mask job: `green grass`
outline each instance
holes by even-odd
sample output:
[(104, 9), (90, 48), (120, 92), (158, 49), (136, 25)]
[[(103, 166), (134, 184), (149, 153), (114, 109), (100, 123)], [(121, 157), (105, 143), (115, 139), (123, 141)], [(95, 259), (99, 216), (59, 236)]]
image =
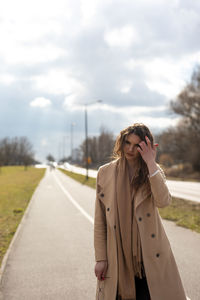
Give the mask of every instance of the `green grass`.
[(185, 227), (200, 233), (200, 203), (187, 200), (180, 199), (178, 198), (172, 197), (172, 203), (168, 206), (164, 208), (160, 208), (159, 211), (162, 218), (165, 219), (173, 221), (179, 226)]
[[(164, 208), (159, 208), (159, 212), (162, 218), (165, 219), (173, 221), (179, 226), (181, 226), (195, 231), (199, 233), (200, 233), (200, 203), (184, 200), (178, 198), (172, 197), (172, 203), (168, 206)], [(82, 175), (61, 169), (58, 170), (60, 170), (67, 175), (83, 184), (87, 185), (95, 189), (96, 187), (96, 180), (95, 178), (91, 178), (89, 177), (88, 181), (86, 180), (84, 175)]]
[(14, 234), (28, 204), (34, 191), (44, 174), (45, 169), (37, 169), (33, 167), (30, 167), (25, 170), (24, 171), (24, 167), (18, 166), (11, 166), (7, 167), (2, 167), (0, 174), (0, 264)]
[(65, 174), (79, 182), (84, 185), (90, 186), (91, 187), (95, 189), (96, 187), (96, 178), (89, 177), (87, 181), (86, 178), (86, 176), (84, 175), (79, 174), (69, 171), (59, 168), (60, 172), (61, 171)]

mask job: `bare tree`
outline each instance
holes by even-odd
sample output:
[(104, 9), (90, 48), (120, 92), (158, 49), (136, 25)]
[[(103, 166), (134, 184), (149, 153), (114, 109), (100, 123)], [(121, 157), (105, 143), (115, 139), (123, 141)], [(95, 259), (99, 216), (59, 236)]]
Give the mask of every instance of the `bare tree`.
[(27, 137), (18, 137), (10, 138), (6, 137), (1, 140), (0, 141), (0, 164), (3, 165), (24, 165), (26, 169), (28, 167), (27, 166), (33, 163), (34, 163), (34, 153), (32, 149), (32, 145), (29, 141)]
[(170, 106), (172, 111), (181, 116), (180, 120), (176, 127), (169, 128), (160, 135), (158, 140), (159, 142), (159, 157), (163, 157), (163, 154), (169, 154), (171, 159), (169, 161), (176, 163), (182, 162), (192, 164), (193, 170), (200, 171), (199, 149), (200, 141), (200, 65), (194, 71), (191, 80), (181, 92), (175, 100), (171, 101)]
[(99, 163), (102, 164), (109, 162), (111, 159), (111, 157), (113, 150), (115, 140), (114, 139), (113, 133), (103, 127), (101, 127), (100, 131), (100, 135), (98, 139), (98, 155)]
[[(96, 168), (105, 163), (109, 161), (110, 161), (114, 145), (114, 138), (112, 133), (103, 127), (101, 127), (100, 130), (100, 135), (96, 137), (89, 137), (88, 140), (88, 151), (89, 157), (91, 160), (90, 167), (95, 168)], [(86, 153), (86, 146), (85, 139), (81, 145), (80, 144), (80, 148), (82, 155), (84, 159), (86, 156), (85, 151)], [(83, 164), (85, 163), (83, 160)]]
[(200, 66), (198, 66), (193, 73), (190, 83), (186, 85), (186, 86), (181, 93), (180, 93), (175, 101), (171, 101), (171, 109), (176, 113), (182, 116), (182, 120), (188, 128), (200, 138)]

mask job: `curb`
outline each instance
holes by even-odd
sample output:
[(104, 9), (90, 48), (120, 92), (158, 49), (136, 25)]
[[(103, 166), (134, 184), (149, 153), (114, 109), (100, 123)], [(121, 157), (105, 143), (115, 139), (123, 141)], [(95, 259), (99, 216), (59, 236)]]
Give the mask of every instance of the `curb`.
[[(37, 191), (39, 187), (40, 186), (42, 181), (43, 181), (47, 174), (47, 169), (43, 177), (40, 181), (33, 194), (26, 209), (22, 218), (12, 239), (6, 252), (3, 258), (0, 269), (0, 286), (1, 286), (3, 275), (4, 272), (6, 267), (7, 261), (8, 259), (13, 246), (22, 228), (23, 224), (24, 223), (27, 216), (30, 210), (34, 200), (37, 195)], [(4, 299), (2, 297), (1, 289), (0, 292), (0, 299)]]

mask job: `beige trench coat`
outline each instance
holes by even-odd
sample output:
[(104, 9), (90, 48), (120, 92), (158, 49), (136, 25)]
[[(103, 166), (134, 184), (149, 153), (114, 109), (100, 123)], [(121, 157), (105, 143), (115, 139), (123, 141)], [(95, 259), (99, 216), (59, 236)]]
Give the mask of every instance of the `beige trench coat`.
[[(139, 189), (134, 199), (136, 208), (136, 218), (138, 225), (141, 240), (143, 259), (151, 300), (186, 300), (186, 296), (175, 260), (158, 211), (157, 207), (164, 207), (170, 204), (171, 196), (166, 185), (164, 175), (161, 171), (149, 179), (152, 192), (150, 196), (145, 195), (143, 188)], [(108, 268), (105, 281), (97, 281), (96, 300), (116, 300), (117, 285), (118, 277), (118, 269), (117, 250), (115, 230), (114, 200), (115, 194), (115, 181), (116, 161), (112, 162), (100, 167), (97, 177), (97, 192), (95, 208), (94, 235), (94, 239), (95, 257), (96, 261), (104, 260), (108, 260)]]

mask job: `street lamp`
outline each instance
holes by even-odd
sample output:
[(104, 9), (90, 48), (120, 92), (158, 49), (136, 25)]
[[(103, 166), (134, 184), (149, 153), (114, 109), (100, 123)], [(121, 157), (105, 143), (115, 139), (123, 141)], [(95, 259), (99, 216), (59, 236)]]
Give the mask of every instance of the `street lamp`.
[(86, 149), (86, 180), (88, 180), (88, 123), (87, 110), (87, 106), (90, 105), (94, 104), (95, 103), (100, 103), (103, 101), (101, 100), (96, 100), (96, 101), (89, 103), (84, 104), (85, 106), (85, 133)]
[(73, 127), (77, 124), (73, 122), (72, 124), (71, 122), (71, 163), (73, 159)]

